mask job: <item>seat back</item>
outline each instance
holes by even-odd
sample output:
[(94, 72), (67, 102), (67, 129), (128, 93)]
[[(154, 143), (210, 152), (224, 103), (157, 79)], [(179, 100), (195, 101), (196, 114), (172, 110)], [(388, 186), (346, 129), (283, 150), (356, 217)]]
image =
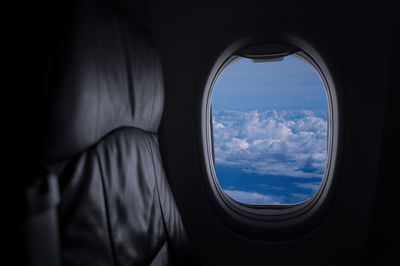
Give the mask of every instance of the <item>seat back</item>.
[(58, 176), (61, 200), (58, 209), (62, 261), (64, 265), (167, 265), (174, 264), (189, 265), (190, 258), (185, 231), (162, 165), (157, 139), (157, 131), (162, 116), (164, 92), (160, 63), (153, 45), (146, 33), (113, 8), (99, 1), (85, 0), (81, 1), (64, 1), (62, 8), (61, 24), (50, 76), (49, 107), (45, 142), (42, 157), (48, 171)]

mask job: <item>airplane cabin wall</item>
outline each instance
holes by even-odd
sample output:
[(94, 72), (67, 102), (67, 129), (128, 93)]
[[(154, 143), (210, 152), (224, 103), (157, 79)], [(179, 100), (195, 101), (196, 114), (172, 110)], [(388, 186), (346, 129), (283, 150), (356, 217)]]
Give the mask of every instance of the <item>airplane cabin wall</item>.
[[(165, 169), (186, 227), (196, 252), (204, 265), (289, 265), (293, 264), (308, 265), (358, 265), (373, 264), (376, 250), (371, 247), (371, 240), (380, 241), (373, 234), (374, 228), (382, 226), (379, 222), (373, 227), (377, 183), (381, 174), (380, 164), (382, 159), (385, 109), (390, 82), (393, 28), (392, 2), (323, 1), (219, 1), (180, 1), (174, 2), (150, 1), (145, 6), (144, 22), (158, 45), (163, 62), (166, 94), (165, 108), (159, 136)], [(199, 149), (200, 137), (196, 111), (210, 71), (217, 59), (228, 46), (244, 38), (259, 36), (268, 36), (276, 33), (292, 34), (306, 40), (322, 55), (337, 83), (337, 92), (342, 98), (343, 125), (344, 129), (343, 149), (336, 193), (328, 214), (318, 226), (304, 235), (285, 241), (266, 241), (251, 239), (233, 232), (219, 220), (209, 202), (205, 184), (207, 180), (202, 169)]]
[[(396, 160), (389, 156), (391, 141), (395, 141), (392, 133), (394, 115), (390, 112), (394, 102), (389, 98), (395, 86), (396, 51), (395, 1), (253, 1), (179, 1), (167, 2), (154, 0), (143, 3), (136, 3), (136, 12), (132, 2), (120, 1), (121, 6), (128, 7), (127, 11), (150, 31), (158, 46), (163, 63), (166, 97), (163, 119), (159, 134), (160, 146), (166, 171), (185, 225), (200, 260), (207, 265), (382, 265), (393, 255), (387, 251), (389, 244), (384, 242), (393, 223), (389, 222), (393, 215), (387, 212), (394, 203), (385, 201), (393, 174), (391, 170)], [(210, 203), (199, 149), (201, 142), (197, 109), (211, 69), (220, 55), (231, 45), (247, 38), (266, 37), (280, 33), (298, 36), (317, 49), (327, 64), (337, 86), (337, 92), (341, 98), (342, 125), (344, 134), (340, 168), (336, 192), (328, 213), (321, 223), (306, 234), (284, 241), (269, 241), (252, 239), (232, 231), (220, 221)]]

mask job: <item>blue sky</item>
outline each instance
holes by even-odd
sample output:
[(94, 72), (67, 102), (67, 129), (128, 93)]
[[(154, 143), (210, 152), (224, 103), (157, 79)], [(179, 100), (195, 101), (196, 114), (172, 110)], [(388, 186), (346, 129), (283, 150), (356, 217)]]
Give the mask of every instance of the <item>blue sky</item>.
[(305, 109), (315, 111), (327, 110), (327, 104), (323, 84), (318, 75), (312, 67), (301, 59), (294, 56), (287, 56), (283, 61), (260, 63), (254, 63), (249, 59), (240, 59), (226, 68), (220, 76), (214, 88), (212, 103), (214, 109), (227, 109), (247, 111), (252, 110), (263, 110), (267, 109), (284, 110), (294, 110)]
[(294, 56), (288, 56), (283, 61), (275, 62), (254, 63), (248, 59), (240, 59), (226, 68), (219, 77), (214, 88), (212, 99), (214, 147), (217, 177), (222, 188), (232, 198), (241, 202), (253, 204), (291, 204), (301, 202), (311, 197), (318, 188), (324, 173), (326, 162), (327, 118), (327, 103), (323, 84), (315, 71), (309, 64)]

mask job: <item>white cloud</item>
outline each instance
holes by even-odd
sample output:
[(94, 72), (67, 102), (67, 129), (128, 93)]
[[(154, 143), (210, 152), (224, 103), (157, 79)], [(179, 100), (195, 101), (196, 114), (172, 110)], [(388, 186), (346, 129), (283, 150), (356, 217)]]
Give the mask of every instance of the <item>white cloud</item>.
[(251, 172), (266, 175), (278, 175), (296, 177), (322, 177), (326, 162), (327, 122), (310, 111), (284, 111), (278, 112), (274, 110), (262, 112), (255, 111), (245, 112), (224, 110), (213, 114), (215, 159), (217, 164), (241, 167), (246, 172)]
[(308, 194), (294, 193), (290, 193), (291, 200), (292, 199), (296, 200), (297, 203), (302, 202), (309, 199), (310, 197), (310, 195)]
[(313, 191), (319, 190), (318, 189), (320, 186), (320, 182), (312, 182), (310, 183), (294, 183), (294, 185), (296, 185), (298, 187), (306, 189), (309, 189)]
[(284, 202), (284, 198), (270, 195), (266, 195), (254, 192), (243, 191), (239, 190), (224, 190), (225, 193), (233, 199), (239, 202), (249, 204), (266, 204), (264, 205), (272, 204), (276, 205), (277, 204), (281, 204)]

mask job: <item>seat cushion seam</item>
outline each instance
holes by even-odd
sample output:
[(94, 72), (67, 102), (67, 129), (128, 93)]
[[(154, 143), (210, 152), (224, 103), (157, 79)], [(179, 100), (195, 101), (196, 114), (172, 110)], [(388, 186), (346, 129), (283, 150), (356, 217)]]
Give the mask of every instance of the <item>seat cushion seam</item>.
[(151, 123), (152, 123), (154, 111), (155, 100), (156, 94), (155, 95), (156, 89), (156, 87), (158, 82), (156, 72), (157, 74), (156, 67), (156, 63), (154, 57), (153, 59), (153, 65), (154, 83), (153, 90), (152, 105), (152, 109), (151, 107), (152, 113), (151, 111), (149, 122), (147, 128), (150, 128)]
[(147, 145), (151, 155), (151, 159), (153, 166), (155, 177), (155, 183), (157, 194), (161, 214), (165, 231), (166, 242), (167, 241), (169, 237), (167, 225), (166, 224), (164, 212), (163, 205), (161, 201), (159, 189), (158, 175), (155, 164), (154, 159), (153, 148), (152, 150), (151, 144), (149, 140), (147, 140)]
[(119, 266), (116, 254), (116, 250), (114, 245), (114, 241), (112, 233), (112, 231), (110, 219), (110, 209), (108, 203), (108, 199), (106, 191), (105, 181), (105, 177), (104, 177), (102, 165), (101, 163), (97, 149), (94, 150), (96, 156), (97, 162), (98, 163), (101, 177), (101, 181), (103, 190), (104, 206), (105, 206), (106, 220), (108, 231), (109, 238), (112, 255), (114, 263), (115, 266)]
[(164, 248), (167, 244), (168, 244), (166, 240), (165, 240), (163, 244), (161, 245), (160, 246), (160, 247), (157, 252), (156, 252), (154, 257), (150, 263), (150, 265), (152, 264), (159, 254)]

